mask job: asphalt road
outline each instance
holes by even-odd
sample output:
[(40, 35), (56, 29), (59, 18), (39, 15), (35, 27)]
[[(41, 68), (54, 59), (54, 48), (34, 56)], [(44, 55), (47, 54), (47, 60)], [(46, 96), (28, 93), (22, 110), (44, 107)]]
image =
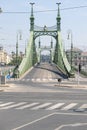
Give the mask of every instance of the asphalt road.
[(57, 71), (56, 67), (48, 64), (43, 64), (45, 65), (40, 64), (42, 65), (36, 67), (32, 70), (25, 76), (22, 79), (18, 80), (9, 81), (10, 87), (6, 88), (4, 92), (0, 92), (0, 130), (87, 130), (87, 89), (77, 88), (61, 87), (62, 86), (58, 84), (57, 78), (64, 78), (63, 84), (65, 83), (67, 86), (66, 78), (65, 76), (61, 77), (62, 76), (60, 72), (58, 71)]

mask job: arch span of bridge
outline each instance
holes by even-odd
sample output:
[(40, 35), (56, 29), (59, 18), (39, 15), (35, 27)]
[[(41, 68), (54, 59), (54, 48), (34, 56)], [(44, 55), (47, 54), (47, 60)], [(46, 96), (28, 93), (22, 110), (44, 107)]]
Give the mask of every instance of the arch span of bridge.
[(37, 63), (40, 62), (37, 60), (39, 60), (36, 50), (35, 44), (35, 40), (36, 38), (41, 36), (46, 35), (53, 37), (54, 37), (55, 41), (56, 39), (56, 43), (55, 50), (53, 56), (53, 60), (52, 58), (53, 62), (57, 65), (57, 67), (61, 69), (61, 71), (70, 77), (74, 76), (74, 74), (71, 69), (71, 67), (68, 61), (65, 53), (63, 48), (61, 34), (61, 22), (60, 11), (59, 7), (60, 3), (58, 3), (58, 10), (57, 19), (56, 17), (57, 22), (55, 26), (49, 27), (46, 26), (46, 25), (43, 27), (36, 26), (34, 23), (34, 19), (33, 6), (34, 3), (31, 3), (31, 9), (30, 24), (30, 36), (28, 44), (26, 50), (26, 54), (22, 61), (20, 65), (17, 69), (19, 73), (19, 76), (23, 75), (25, 72)]

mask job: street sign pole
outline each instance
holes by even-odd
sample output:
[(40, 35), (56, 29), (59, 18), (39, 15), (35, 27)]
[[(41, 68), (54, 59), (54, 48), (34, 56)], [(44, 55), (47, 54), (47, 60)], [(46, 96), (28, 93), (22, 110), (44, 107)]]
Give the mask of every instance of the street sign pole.
[(80, 72), (80, 62), (78, 62), (78, 84), (79, 86), (79, 82), (80, 74), (79, 76)]
[(78, 67), (78, 86), (79, 84), (79, 65)]

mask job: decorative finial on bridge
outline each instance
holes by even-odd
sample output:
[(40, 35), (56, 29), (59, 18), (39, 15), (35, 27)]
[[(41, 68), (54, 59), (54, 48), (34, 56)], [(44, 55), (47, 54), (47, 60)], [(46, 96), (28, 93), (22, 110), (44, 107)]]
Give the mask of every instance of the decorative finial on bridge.
[(60, 8), (59, 7), (61, 3), (56, 3), (58, 6), (58, 16), (60, 16)]
[(0, 6), (0, 13), (2, 13), (2, 8)]
[(30, 31), (34, 31), (34, 22), (33, 9), (33, 5), (36, 3), (30, 3), (31, 5), (31, 11), (30, 24)]
[(62, 30), (60, 28), (60, 23), (61, 25), (60, 20), (61, 20), (60, 13), (60, 8), (59, 7), (61, 3), (56, 3), (58, 6), (58, 12), (56, 20), (57, 18), (57, 31), (58, 31)]
[(33, 5), (36, 3), (30, 3), (31, 5), (31, 16), (33, 16)]

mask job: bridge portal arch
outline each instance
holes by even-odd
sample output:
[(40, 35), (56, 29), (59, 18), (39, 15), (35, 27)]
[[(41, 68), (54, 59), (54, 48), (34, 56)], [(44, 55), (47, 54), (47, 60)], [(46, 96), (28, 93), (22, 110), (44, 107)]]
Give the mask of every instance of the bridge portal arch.
[(41, 50), (40, 59), (41, 64), (43, 62), (47, 62), (51, 63), (51, 54), (50, 50)]
[[(45, 47), (40, 47), (38, 51), (38, 61), (40, 64), (42, 57), (42, 56), (47, 57), (48, 57), (49, 61), (48, 59), (49, 62), (53, 62), (53, 48), (52, 48), (49, 46), (43, 46)], [(45, 54), (43, 53), (45, 50)], [(47, 53), (46, 54), (46, 52), (47, 52)], [(45, 60), (44, 59), (44, 61), (45, 61)], [(46, 59), (46, 61), (47, 61), (47, 60)]]
[[(60, 9), (59, 7), (60, 3), (57, 3), (58, 7), (57, 15), (56, 20), (56, 25), (49, 27), (46, 25), (45, 25), (42, 27), (35, 25), (34, 23), (35, 17), (34, 19), (33, 7), (34, 3), (31, 3), (31, 9), (30, 24), (30, 36), (29, 43), (26, 50), (26, 55), (22, 61), (21, 65), (19, 66), (19, 70), (20, 74), (21, 74), (25, 73), (28, 69), (38, 62), (38, 58), (37, 57), (41, 58), (40, 57), (40, 52), (38, 57), (36, 51), (35, 42), (36, 38), (42, 36), (50, 36), (54, 38), (56, 42), (56, 44), (54, 50), (54, 56), (53, 54), (52, 52), (53, 60), (53, 61), (62, 71), (63, 72), (70, 77), (71, 75), (72, 77), (73, 73), (70, 65), (68, 61), (65, 53), (63, 47), (62, 43), (61, 30), (61, 24)], [(41, 51), (40, 44), (39, 45), (39, 52)]]
[[(50, 58), (50, 62), (53, 62), (54, 50), (55, 43), (53, 42), (53, 38), (51, 37), (46, 36), (48, 37), (43, 36), (45, 37), (41, 36), (43, 37), (39, 37), (38, 42), (38, 44), (36, 41), (37, 45), (36, 44), (37, 48), (38, 60), (39, 64), (41, 62), (42, 52), (44, 56), (47, 55), (47, 57), (51, 57)], [(50, 43), (49, 41), (50, 39)], [(49, 52), (49, 56), (48, 55)], [(44, 54), (44, 52), (45, 52), (45, 53)]]

